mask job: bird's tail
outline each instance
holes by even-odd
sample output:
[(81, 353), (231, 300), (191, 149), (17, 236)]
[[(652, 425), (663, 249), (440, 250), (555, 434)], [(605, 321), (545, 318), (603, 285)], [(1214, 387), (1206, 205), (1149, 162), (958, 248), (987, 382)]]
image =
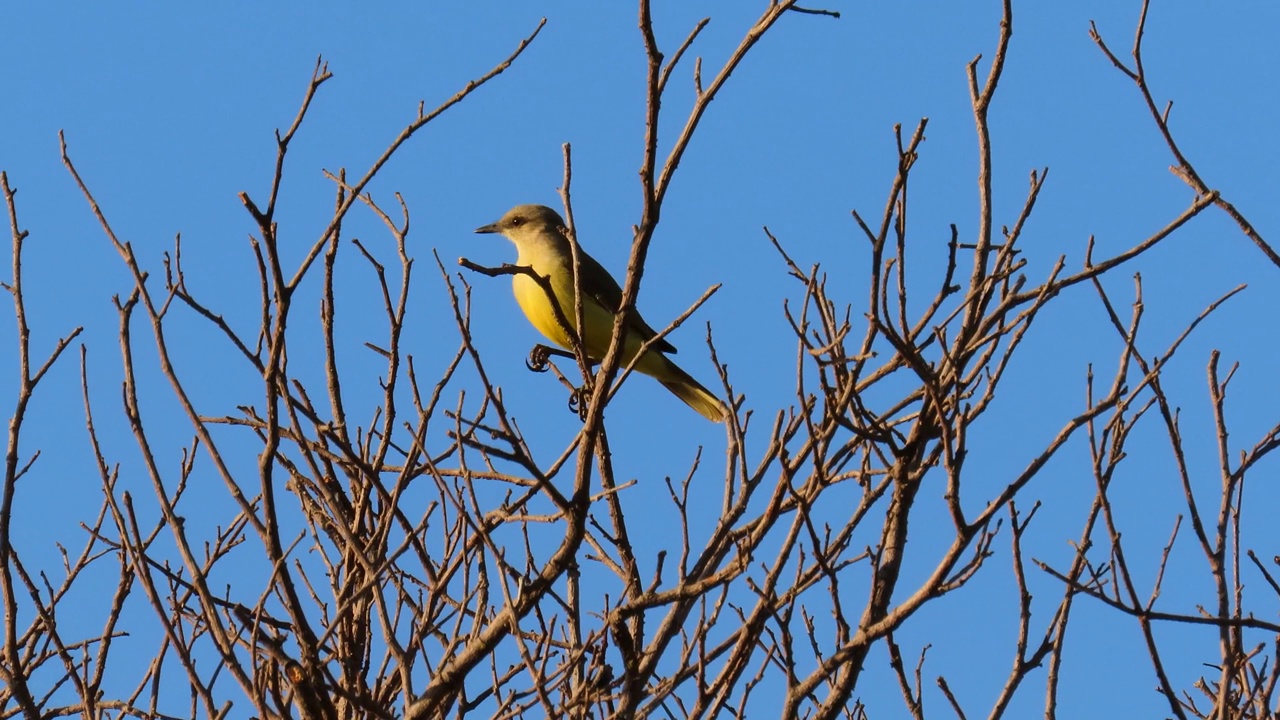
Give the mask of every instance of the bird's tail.
[(666, 368), (665, 377), (657, 378), (663, 386), (696, 411), (713, 422), (724, 422), (728, 415), (728, 408), (708, 390), (693, 378), (669, 360), (664, 357)]

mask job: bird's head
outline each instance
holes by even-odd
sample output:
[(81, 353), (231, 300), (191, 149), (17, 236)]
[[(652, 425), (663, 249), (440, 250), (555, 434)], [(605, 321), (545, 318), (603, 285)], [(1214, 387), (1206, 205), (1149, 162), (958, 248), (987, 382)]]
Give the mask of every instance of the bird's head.
[(548, 242), (565, 242), (565, 223), (559, 214), (551, 208), (540, 205), (520, 205), (511, 209), (495, 222), (476, 229), (475, 233), (492, 233), (501, 234), (516, 244), (518, 248), (528, 244)]

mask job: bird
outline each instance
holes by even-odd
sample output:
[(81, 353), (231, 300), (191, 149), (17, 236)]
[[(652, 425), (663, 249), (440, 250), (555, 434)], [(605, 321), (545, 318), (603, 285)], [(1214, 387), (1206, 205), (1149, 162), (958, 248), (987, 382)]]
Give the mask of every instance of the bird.
[[(561, 216), (553, 209), (542, 205), (530, 204), (515, 206), (495, 222), (475, 229), (476, 234), (501, 234), (515, 245), (518, 253), (517, 263), (548, 279), (556, 300), (569, 326), (577, 331), (574, 299), (573, 256), (566, 226)], [(579, 285), (583, 309), (583, 347), (589, 359), (599, 361), (607, 353), (616, 314), (621, 304), (623, 290), (606, 269), (579, 246), (578, 254), (581, 277)], [(635, 369), (654, 378), (686, 404), (713, 422), (723, 422), (728, 416), (728, 408), (706, 388), (666, 356), (677, 349), (663, 337), (653, 343), (635, 365)], [(539, 283), (526, 273), (513, 274), (513, 291), (518, 304), (528, 320), (541, 334), (560, 347), (572, 350), (572, 341), (557, 320), (547, 293)], [(619, 367), (630, 364), (644, 343), (658, 334), (634, 309), (630, 314)]]

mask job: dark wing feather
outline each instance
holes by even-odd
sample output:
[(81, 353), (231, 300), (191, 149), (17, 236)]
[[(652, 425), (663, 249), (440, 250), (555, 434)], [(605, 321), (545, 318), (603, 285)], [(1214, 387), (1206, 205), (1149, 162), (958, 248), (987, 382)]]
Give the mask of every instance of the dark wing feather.
[[(581, 288), (582, 292), (591, 297), (603, 307), (616, 314), (621, 304), (622, 290), (610, 273), (593, 258), (579, 247), (579, 261), (582, 267), (584, 278), (601, 278), (600, 282), (585, 283)], [(630, 319), (632, 330), (638, 332), (641, 338), (646, 341), (658, 333), (640, 315), (638, 310), (633, 310)], [(664, 338), (653, 344), (652, 348), (665, 353), (673, 353), (677, 352), (675, 347)]]

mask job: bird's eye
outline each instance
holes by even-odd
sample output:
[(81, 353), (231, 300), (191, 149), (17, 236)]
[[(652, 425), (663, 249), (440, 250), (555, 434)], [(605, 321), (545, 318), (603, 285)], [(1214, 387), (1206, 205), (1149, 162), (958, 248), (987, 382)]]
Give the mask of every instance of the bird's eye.
[(524, 223), (524, 218), (520, 217), (513, 217), (508, 223), (513, 227), (518, 227)]

